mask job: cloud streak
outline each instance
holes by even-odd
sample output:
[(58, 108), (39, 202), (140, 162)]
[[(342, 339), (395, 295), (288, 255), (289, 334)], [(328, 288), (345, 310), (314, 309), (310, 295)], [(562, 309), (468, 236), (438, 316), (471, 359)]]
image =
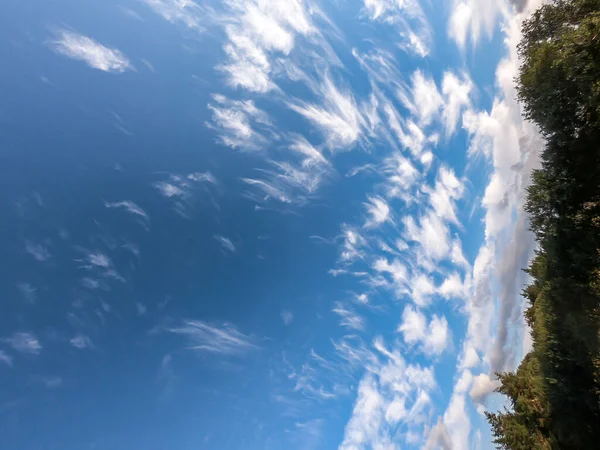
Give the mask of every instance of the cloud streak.
[(115, 48), (109, 48), (88, 37), (70, 30), (62, 29), (57, 32), (55, 38), (51, 43), (51, 47), (58, 53), (72, 59), (85, 62), (89, 67), (100, 70), (105, 72), (120, 73), (134, 69), (128, 58), (119, 50)]
[(247, 352), (261, 349), (254, 338), (244, 334), (231, 324), (227, 323), (220, 325), (213, 325), (202, 321), (194, 320), (185, 320), (180, 326), (167, 329), (168, 332), (180, 335), (185, 337), (187, 341), (187, 349), (194, 351), (231, 356), (235, 355), (239, 356)]
[(40, 353), (43, 347), (42, 346), (35, 335), (29, 332), (18, 332), (13, 334), (10, 338), (3, 339), (6, 343), (10, 344), (15, 351), (22, 353), (37, 355)]

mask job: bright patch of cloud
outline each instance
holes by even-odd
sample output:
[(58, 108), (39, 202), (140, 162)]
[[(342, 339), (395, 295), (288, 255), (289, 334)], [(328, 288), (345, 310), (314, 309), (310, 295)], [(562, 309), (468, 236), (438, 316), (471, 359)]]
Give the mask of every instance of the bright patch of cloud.
[(387, 202), (381, 197), (368, 197), (368, 202), (364, 204), (370, 217), (369, 217), (364, 226), (368, 228), (376, 227), (381, 225), (386, 222), (392, 222), (391, 213), (390, 208)]
[(158, 14), (168, 21), (175, 24), (180, 23), (188, 28), (198, 32), (205, 31), (204, 22), (209, 12), (208, 9), (199, 5), (192, 0), (141, 0), (145, 3)]
[(268, 142), (265, 136), (256, 130), (257, 126), (263, 129), (269, 129), (273, 126), (271, 120), (265, 112), (256, 107), (252, 100), (241, 101), (231, 100), (222, 95), (217, 94), (213, 95), (214, 104), (209, 104), (208, 107), (213, 113), (211, 122), (206, 125), (218, 132), (219, 140), (222, 144), (236, 149), (247, 150), (258, 150), (264, 148)]
[(122, 52), (114, 48), (109, 48), (102, 45), (89, 37), (79, 34), (71, 30), (63, 29), (57, 32), (55, 40), (51, 42), (52, 48), (58, 53), (73, 59), (85, 62), (88, 66), (102, 71), (119, 73), (134, 69), (129, 60)]
[(265, 203), (272, 199), (285, 203), (303, 205), (316, 196), (318, 191), (322, 184), (333, 177), (335, 173), (331, 165), (321, 152), (300, 135), (292, 134), (287, 137), (288, 141), (279, 152), (282, 158), (288, 156), (287, 160), (278, 161), (269, 159), (270, 169), (261, 169), (262, 179), (243, 179), (247, 183), (253, 185), (265, 195), (248, 196), (259, 203)]
[(89, 337), (85, 335), (81, 334), (79, 334), (70, 339), (70, 344), (76, 348), (82, 350), (88, 348), (92, 348), (93, 346), (91, 341)]
[(468, 37), (473, 46), (477, 45), (483, 32), (485, 32), (490, 39), (497, 21), (496, 20), (498, 16), (506, 17), (509, 13), (507, 2), (491, 2), (484, 0), (454, 0), (453, 8), (448, 26), (448, 34), (450, 38), (454, 40), (461, 50), (465, 49)]
[(0, 351), (0, 361), (10, 367), (12, 367), (13, 364), (12, 359), (7, 353), (1, 350)]
[(336, 302), (333, 312), (340, 316), (340, 325), (346, 328), (359, 331), (364, 329), (365, 325), (365, 320), (353, 310), (347, 307), (340, 302)]
[[(473, 84), (468, 75), (463, 73), (460, 77), (448, 70), (443, 74), (441, 93), (432, 78), (418, 69), (413, 74), (411, 78), (411, 87), (399, 85), (398, 95), (404, 106), (410, 110), (421, 129), (430, 125), (435, 122), (442, 122), (444, 129), (444, 134), (448, 139), (455, 131), (462, 111), (471, 105), (470, 95), (473, 88)], [(429, 138), (434, 139), (435, 135)]]
[(388, 24), (398, 29), (401, 40), (398, 44), (408, 52), (425, 58), (430, 53), (430, 49), (432, 42), (432, 30), (420, 5), (417, 0), (402, 1), (388, 0), (364, 0), (364, 8), (367, 15), (371, 20)]
[(465, 396), (472, 382), (472, 376), (470, 371), (464, 370), (461, 374), (454, 387), (453, 393), (448, 406), (444, 414), (444, 423), (452, 441), (452, 448), (460, 449), (461, 448), (469, 448), (469, 437), (471, 430), (471, 424), (470, 417), (467, 411), (466, 405)]
[(429, 323), (423, 313), (411, 306), (407, 306), (402, 315), (402, 321), (398, 328), (398, 330), (403, 336), (405, 342), (410, 345), (419, 345), (422, 351), (429, 356), (440, 356), (450, 343), (450, 333), (448, 328), (448, 324), (445, 318), (434, 315)]
[(485, 401), (489, 395), (497, 389), (500, 385), (500, 381), (496, 378), (492, 378), (487, 374), (480, 374), (474, 377), (473, 384), (469, 394), (473, 402), (478, 405), (478, 409), (481, 411)]
[(285, 310), (281, 312), (281, 316), (283, 323), (287, 326), (291, 325), (294, 319), (294, 316), (292, 312), (287, 310)]
[(185, 175), (181, 174), (171, 174), (167, 177), (167, 181), (160, 181), (153, 184), (162, 196), (173, 202), (173, 207), (176, 212), (184, 217), (188, 217), (188, 211), (192, 205), (195, 190), (199, 189), (203, 189), (212, 200), (208, 187), (213, 187), (219, 184), (216, 178), (211, 172), (196, 172)]
[(240, 355), (250, 351), (259, 349), (255, 339), (241, 332), (234, 326), (228, 323), (219, 326), (196, 320), (185, 320), (179, 327), (169, 328), (167, 331), (187, 337), (188, 345), (187, 349), (200, 352), (206, 352), (224, 355)]
[(223, 236), (218, 235), (214, 235), (214, 239), (218, 241), (221, 245), (223, 249), (233, 254), (236, 250), (236, 248), (232, 241), (228, 238)]
[(135, 203), (126, 199), (125, 201), (111, 202), (105, 202), (105, 207), (110, 208), (124, 209), (126, 211), (130, 214), (138, 218), (143, 225), (147, 226), (149, 222), (149, 217), (145, 211), (139, 206)]
[(351, 418), (346, 426), (343, 441), (339, 446), (339, 450), (393, 449), (407, 438), (396, 432), (398, 426), (402, 426), (417, 435), (422, 434), (422, 425), (430, 413), (432, 405), (429, 395), (436, 387), (432, 368), (424, 368), (418, 365), (407, 364), (398, 351), (387, 349), (380, 337), (374, 340), (375, 353), (364, 349), (355, 354), (368, 370), (360, 382)]
[(42, 346), (35, 335), (29, 332), (18, 332), (13, 334), (10, 338), (5, 338), (4, 341), (11, 345), (14, 350), (23, 353), (35, 354), (36, 355), (40, 353), (42, 349)]
[(364, 257), (364, 253), (363, 249), (367, 246), (367, 242), (364, 237), (360, 234), (358, 230), (346, 225), (342, 226), (342, 235), (340, 236), (343, 240), (342, 249), (340, 255), (340, 262), (348, 263)]
[(317, 88), (322, 104), (309, 103), (297, 100), (288, 104), (290, 108), (308, 119), (325, 137), (327, 147), (332, 151), (351, 148), (360, 138), (364, 124), (364, 120), (351, 92), (339, 90), (327, 74)]
[(44, 246), (40, 244), (36, 244), (29, 241), (27, 241), (25, 247), (26, 252), (30, 254), (36, 261), (43, 262), (48, 260), (51, 256), (49, 250)]
[(520, 24), (541, 2), (531, 0), (523, 13), (508, 17), (504, 26), (506, 33), (507, 57), (499, 63), (496, 72), (496, 96), (490, 112), (469, 110), (464, 113), (463, 125), (470, 135), (470, 155), (484, 155), (492, 164), (492, 171), (482, 204), (485, 209), (485, 241), (479, 251), (472, 270), (472, 278), (468, 284), (470, 292), (465, 305), (468, 320), (467, 337), (460, 359), (465, 368), (475, 368), (483, 361), (488, 372), (475, 375), (472, 392), (474, 402), (483, 402), (495, 384), (492, 373), (515, 369), (523, 344), (522, 336), (525, 332), (522, 321), (513, 319), (521, 314), (523, 301), (519, 293), (527, 280), (521, 269), (526, 266), (533, 253), (534, 239), (527, 225), (523, 205), (531, 170), (539, 166), (539, 152), (543, 144), (533, 124), (523, 120), (520, 106), (517, 101), (514, 79), (518, 75), (519, 62), (517, 45), (521, 37)]
[(217, 68), (227, 75), (227, 83), (233, 87), (239, 87), (253, 92), (264, 93), (278, 88), (272, 79), (273, 73), (273, 58), (288, 56), (294, 47), (294, 42), (297, 35), (306, 36), (318, 34), (311, 21), (310, 16), (302, 1), (281, 2), (276, 0), (229, 0), (224, 3), (228, 10), (225, 31), (229, 39), (223, 48), (229, 60)]

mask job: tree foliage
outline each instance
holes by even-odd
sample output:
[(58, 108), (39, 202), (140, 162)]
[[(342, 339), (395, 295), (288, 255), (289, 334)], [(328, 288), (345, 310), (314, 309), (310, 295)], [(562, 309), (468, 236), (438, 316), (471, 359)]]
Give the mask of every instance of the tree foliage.
[(525, 209), (529, 214), (531, 226), (539, 243), (539, 249), (527, 270), (533, 280), (523, 293), (530, 305), (524, 316), (532, 329), (533, 349), (525, 358), (516, 372), (499, 374), (501, 385), (497, 391), (507, 396), (511, 409), (487, 414), (498, 448), (510, 450), (525, 449), (594, 449), (600, 447), (600, 0), (560, 0), (541, 7), (523, 26), (523, 39), (518, 49), (523, 62), (517, 82), (520, 101), (528, 118), (537, 124), (546, 142), (542, 155), (542, 168), (533, 173)]

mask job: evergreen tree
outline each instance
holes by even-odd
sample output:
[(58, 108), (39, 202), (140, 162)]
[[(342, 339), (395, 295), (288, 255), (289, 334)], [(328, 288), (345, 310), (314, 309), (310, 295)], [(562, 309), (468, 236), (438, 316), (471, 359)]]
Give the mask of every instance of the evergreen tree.
[(541, 7), (523, 26), (523, 39), (518, 49), (523, 62), (517, 82), (520, 101), (528, 118), (537, 124), (546, 141), (542, 157), (542, 168), (533, 173), (526, 206), (540, 248), (527, 271), (533, 282), (522, 292), (530, 304), (525, 316), (533, 332), (533, 351), (525, 357), (516, 373), (499, 374), (501, 385), (498, 391), (508, 397), (511, 408), (495, 414), (487, 414), (496, 443), (500, 449), (600, 449), (600, 0), (561, 0)]

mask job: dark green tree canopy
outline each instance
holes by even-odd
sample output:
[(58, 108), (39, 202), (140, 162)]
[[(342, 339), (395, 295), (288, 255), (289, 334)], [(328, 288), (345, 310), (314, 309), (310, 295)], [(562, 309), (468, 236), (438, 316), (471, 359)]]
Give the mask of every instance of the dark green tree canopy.
[(510, 407), (500, 412), (487, 414), (497, 446), (502, 449), (600, 449), (600, 0), (561, 0), (542, 6), (523, 26), (523, 39), (518, 48), (522, 63), (517, 83), (519, 98), (527, 118), (536, 123), (547, 143), (541, 155), (542, 168), (533, 172), (525, 209), (540, 246), (527, 271), (533, 281), (522, 292), (529, 304), (524, 317), (532, 330), (533, 350), (524, 359), (516, 372), (498, 374), (501, 385), (497, 390), (507, 397)]

